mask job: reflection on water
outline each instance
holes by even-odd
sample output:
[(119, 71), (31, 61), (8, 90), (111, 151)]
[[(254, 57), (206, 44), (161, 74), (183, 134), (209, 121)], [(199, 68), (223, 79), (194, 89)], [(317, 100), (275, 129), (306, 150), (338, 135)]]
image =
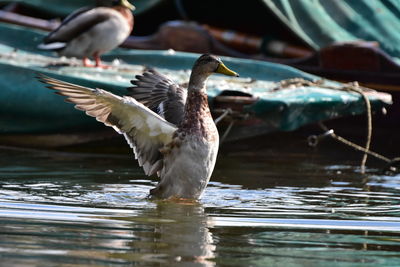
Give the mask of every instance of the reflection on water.
[(355, 164), (347, 162), (332, 162), (318, 154), (312, 155), (285, 153), (275, 154), (268, 150), (258, 151), (254, 154), (246, 152), (228, 152), (221, 154), (213, 179), (199, 203), (182, 202), (148, 201), (147, 194), (157, 181), (146, 178), (130, 157), (122, 155), (100, 155), (36, 151), (23, 151), (0, 148), (0, 255), (3, 266), (213, 266), (360, 266), (396, 266), (400, 261), (400, 193), (400, 176), (383, 176), (371, 169), (368, 175), (360, 175)]

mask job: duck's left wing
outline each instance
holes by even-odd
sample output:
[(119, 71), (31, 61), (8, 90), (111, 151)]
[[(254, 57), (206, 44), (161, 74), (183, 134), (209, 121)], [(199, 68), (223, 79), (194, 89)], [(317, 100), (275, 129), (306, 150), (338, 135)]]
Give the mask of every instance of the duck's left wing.
[(134, 86), (128, 88), (129, 95), (133, 97), (167, 120), (168, 121), (178, 126), (183, 119), (185, 103), (186, 103), (187, 93), (187, 89), (174, 82), (166, 76), (153, 69), (149, 69), (141, 75), (136, 75), (136, 79), (131, 81)]
[(134, 151), (136, 157), (147, 175), (151, 175), (159, 171), (162, 167), (162, 159), (159, 149), (172, 141), (173, 135), (177, 128), (173, 125), (131, 97), (121, 97), (101, 89), (94, 89), (69, 83), (45, 76), (41, 74), (37, 78), (42, 82), (48, 84), (50, 89), (57, 90), (57, 94), (68, 97), (65, 100), (75, 104), (75, 108), (85, 111), (87, 115), (94, 117), (105, 125), (113, 127), (116, 131), (124, 135), (126, 139)]

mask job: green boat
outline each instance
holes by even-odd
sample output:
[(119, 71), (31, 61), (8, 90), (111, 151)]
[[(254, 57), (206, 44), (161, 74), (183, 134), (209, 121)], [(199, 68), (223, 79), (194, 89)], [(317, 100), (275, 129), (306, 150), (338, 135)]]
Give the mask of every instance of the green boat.
[[(113, 67), (106, 70), (80, 67), (80, 60), (60, 58), (42, 51), (38, 51), (36, 47), (46, 33), (41, 31), (9, 24), (0, 23), (0, 134), (4, 137), (32, 134), (38, 135), (103, 131), (106, 127), (79, 111), (39, 83), (35, 77), (39, 73), (85, 86), (102, 88), (120, 95), (125, 94), (132, 78), (148, 67), (155, 68), (180, 83), (187, 82), (192, 64), (199, 55), (172, 51), (150, 51), (117, 49), (103, 56), (103, 60), (108, 61)], [(233, 110), (230, 114), (227, 124), (234, 123), (229, 135), (230, 140), (243, 138), (275, 131), (291, 131), (308, 124), (340, 117), (365, 113), (365, 104), (360, 94), (343, 90), (343, 84), (329, 81), (321, 81), (319, 77), (308, 74), (288, 66), (260, 61), (229, 58), (223, 58), (226, 65), (241, 74), (241, 78), (229, 78), (218, 76), (209, 79), (208, 90), (211, 107), (216, 115), (223, 113), (229, 108)], [(390, 95), (368, 90), (366, 92), (375, 110), (379, 110), (391, 104)], [(298, 77), (300, 80), (281, 82)]]

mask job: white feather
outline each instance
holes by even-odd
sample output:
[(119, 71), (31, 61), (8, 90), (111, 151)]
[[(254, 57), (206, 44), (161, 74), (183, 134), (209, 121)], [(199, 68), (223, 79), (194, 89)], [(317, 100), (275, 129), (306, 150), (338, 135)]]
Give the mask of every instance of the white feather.
[(61, 42), (55, 42), (46, 44), (43, 43), (38, 45), (38, 48), (44, 50), (54, 50), (61, 49), (65, 48), (66, 44), (67, 43)]
[(42, 81), (52, 85), (52, 88), (59, 91), (63, 95), (67, 97), (69, 101), (74, 103), (87, 114), (94, 117), (99, 121), (114, 128), (117, 132), (123, 134), (132, 148), (139, 163), (143, 168), (147, 175), (158, 170), (152, 165), (157, 163), (159, 167), (160, 165), (154, 160), (160, 148), (170, 143), (177, 127), (173, 125), (131, 97), (121, 97), (100, 89), (93, 89), (42, 76)]
[(160, 176), (162, 179), (156, 188), (163, 188), (157, 196), (157, 197), (166, 198), (177, 196), (184, 198), (199, 198), (207, 185), (213, 171), (215, 164), (218, 151), (218, 139), (212, 142), (205, 140), (201, 140), (196, 137), (187, 136), (183, 143), (178, 148), (174, 148), (169, 154), (165, 156), (163, 169), (161, 171)]

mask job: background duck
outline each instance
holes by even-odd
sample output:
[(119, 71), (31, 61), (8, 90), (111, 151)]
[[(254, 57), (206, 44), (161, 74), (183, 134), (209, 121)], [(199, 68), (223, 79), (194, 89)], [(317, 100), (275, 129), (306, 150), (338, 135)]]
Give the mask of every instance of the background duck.
[[(137, 93), (144, 94), (148, 93), (148, 99), (154, 99), (150, 92), (159, 92), (158, 106), (163, 105), (156, 113), (130, 96), (121, 97), (100, 89), (93, 89), (69, 83), (43, 76), (38, 77), (43, 82), (49, 84), (51, 89), (57, 90), (59, 94), (67, 97), (66, 101), (74, 103), (76, 108), (84, 111), (106, 125), (110, 126), (123, 135), (132, 148), (140, 166), (142, 166), (146, 175), (158, 174), (160, 181), (156, 188), (150, 191), (152, 196), (163, 199), (172, 198), (179, 198), (198, 199), (207, 185), (214, 168), (219, 146), (219, 136), (208, 106), (206, 90), (206, 83), (209, 76), (214, 73), (219, 73), (231, 76), (239, 76), (234, 72), (228, 69), (219, 58), (209, 55), (203, 55), (194, 64), (190, 78), (187, 93), (182, 93), (184, 89), (159, 73), (147, 73), (139, 78)], [(168, 121), (163, 117), (176, 116), (175, 124)]]
[(95, 67), (107, 67), (101, 63), (100, 55), (113, 49), (122, 43), (129, 35), (133, 29), (134, 19), (131, 11), (136, 8), (126, 0), (113, 1), (113, 7), (81, 8), (69, 15), (56, 30), (52, 32), (45, 38), (43, 43), (37, 47), (41, 49), (57, 51), (60, 56), (83, 58), (83, 66), (90, 67), (94, 67), (88, 63), (88, 57), (93, 56), (95, 60)]

